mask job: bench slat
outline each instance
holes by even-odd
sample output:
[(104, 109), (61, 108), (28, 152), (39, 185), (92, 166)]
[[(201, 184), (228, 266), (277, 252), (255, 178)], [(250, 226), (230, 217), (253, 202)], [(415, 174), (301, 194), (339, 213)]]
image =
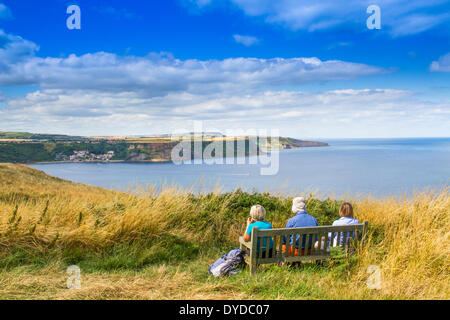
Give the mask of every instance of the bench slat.
[(328, 232), (336, 232), (353, 231), (358, 230), (362, 231), (365, 225), (362, 224), (355, 224), (357, 225), (339, 226), (320, 226), (316, 227), (296, 228), (286, 228), (270, 229), (260, 230), (259, 235), (261, 237), (272, 235), (291, 235), (295, 233), (301, 234), (310, 233), (316, 233), (321, 231)]
[[(322, 250), (322, 240), (323, 232), (321, 232), (319, 231), (317, 235), (317, 239), (315, 240), (313, 244), (314, 250), (316, 255), (320, 255)], [(315, 244), (317, 243), (317, 248), (315, 248)]]
[(278, 248), (279, 255), (282, 255), (282, 250), (283, 240), (283, 236), (281, 235), (279, 235), (279, 239)]
[(259, 232), (257, 227), (253, 227), (251, 235), (251, 239), (250, 258), (250, 273), (252, 274), (256, 271), (257, 261), (256, 251), (257, 247), (258, 232)]
[(324, 239), (325, 237), (324, 242), (323, 248), (322, 250), (322, 245), (321, 247), (322, 253), (326, 254), (328, 251), (329, 241), (328, 232), (327, 232), (323, 234)]
[(308, 256), (308, 252), (311, 239), (310, 238), (310, 234), (306, 234), (305, 245), (304, 256)]
[(342, 244), (343, 248), (346, 253), (348, 252), (348, 247), (347, 243), (348, 239), (348, 232), (344, 232), (343, 235), (343, 240)]
[(355, 237), (353, 243), (353, 247), (356, 249), (358, 245), (359, 239), (359, 234), (358, 230), (355, 230)]
[[(314, 251), (316, 255), (320, 255), (321, 251), (322, 243), (322, 239), (323, 233), (324, 232), (320, 231), (316, 234), (316, 238), (317, 237), (314, 242), (313, 240), (313, 245)], [(317, 243), (317, 248), (315, 248), (315, 244)]]
[(302, 234), (300, 235), (299, 244), (299, 254), (301, 254), (301, 251), (304, 246), (306, 247), (308, 240), (308, 235), (306, 235), (306, 237)]
[(257, 250), (258, 258), (261, 259), (262, 257), (262, 252), (263, 242), (264, 238), (259, 237), (258, 242), (259, 240), (259, 246)]

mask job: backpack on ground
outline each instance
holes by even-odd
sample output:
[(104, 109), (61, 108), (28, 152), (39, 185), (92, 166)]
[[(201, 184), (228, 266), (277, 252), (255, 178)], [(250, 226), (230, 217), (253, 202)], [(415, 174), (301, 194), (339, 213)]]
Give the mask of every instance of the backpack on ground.
[(210, 274), (215, 277), (219, 277), (221, 276), (237, 274), (240, 270), (240, 266), (244, 263), (244, 258), (245, 252), (238, 248), (232, 250), (227, 254), (225, 254), (210, 266), (208, 270)]

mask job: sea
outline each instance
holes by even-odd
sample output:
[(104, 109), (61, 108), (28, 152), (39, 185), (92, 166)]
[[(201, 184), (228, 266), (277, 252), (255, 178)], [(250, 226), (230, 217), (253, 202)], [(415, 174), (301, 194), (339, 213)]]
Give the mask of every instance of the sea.
[(269, 166), (260, 159), (248, 158), (233, 159), (234, 164), (176, 164), (171, 162), (163, 163), (88, 163), (84, 162), (35, 164), (29, 165), (53, 176), (73, 181), (121, 191), (134, 192), (151, 188), (157, 192), (168, 187), (177, 187), (190, 190), (195, 193), (227, 192), (239, 189), (250, 192), (267, 192), (288, 196), (313, 194), (321, 198), (329, 197), (334, 198), (371, 196), (375, 198), (402, 197), (409, 197), (418, 192), (439, 191), (449, 186), (450, 178), (450, 138), (405, 138), (401, 139), (325, 139), (320, 141), (327, 142), (330, 146), (283, 150), (278, 153), (278, 164), (274, 166), (276, 154), (272, 154), (273, 175), (261, 175), (262, 169)]

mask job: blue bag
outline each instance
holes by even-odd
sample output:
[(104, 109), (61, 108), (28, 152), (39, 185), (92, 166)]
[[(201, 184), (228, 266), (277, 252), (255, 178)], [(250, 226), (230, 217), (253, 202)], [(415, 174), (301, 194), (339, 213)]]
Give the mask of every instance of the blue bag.
[(244, 258), (245, 252), (238, 248), (232, 250), (227, 254), (225, 254), (211, 265), (208, 270), (210, 274), (216, 277), (235, 274), (239, 272), (239, 268), (244, 262)]

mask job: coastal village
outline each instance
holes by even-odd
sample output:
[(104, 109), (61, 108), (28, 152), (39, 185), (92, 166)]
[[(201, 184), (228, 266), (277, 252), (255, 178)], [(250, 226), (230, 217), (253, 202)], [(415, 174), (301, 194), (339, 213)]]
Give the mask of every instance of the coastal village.
[(72, 155), (68, 156), (63, 154), (56, 154), (55, 159), (57, 161), (99, 161), (108, 162), (114, 157), (115, 153), (114, 151), (109, 151), (105, 154), (99, 154), (99, 155), (88, 152), (90, 151), (84, 150), (80, 151), (74, 150)]

